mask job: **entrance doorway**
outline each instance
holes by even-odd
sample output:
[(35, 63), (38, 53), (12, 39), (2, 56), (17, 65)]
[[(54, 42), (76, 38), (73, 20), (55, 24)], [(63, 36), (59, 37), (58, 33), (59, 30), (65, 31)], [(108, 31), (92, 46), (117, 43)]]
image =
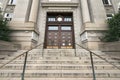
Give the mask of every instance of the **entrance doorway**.
[(47, 13), (46, 29), (45, 40), (45, 44), (44, 44), (45, 46), (43, 47), (47, 48), (51, 48), (64, 49), (70, 49), (74, 48), (74, 33), (73, 20), (72, 13)]

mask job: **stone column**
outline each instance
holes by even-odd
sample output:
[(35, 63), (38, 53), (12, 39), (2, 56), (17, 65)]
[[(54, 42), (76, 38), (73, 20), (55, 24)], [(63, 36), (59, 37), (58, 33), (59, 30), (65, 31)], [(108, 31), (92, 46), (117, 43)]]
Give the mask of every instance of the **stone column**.
[(90, 22), (90, 15), (88, 5), (88, 1), (86, 0), (81, 0), (82, 11), (83, 21), (84, 23), (89, 22)]
[(29, 17), (29, 21), (34, 22), (36, 23), (38, 10), (39, 6), (39, 1), (41, 0), (32, 0), (32, 4), (30, 13)]

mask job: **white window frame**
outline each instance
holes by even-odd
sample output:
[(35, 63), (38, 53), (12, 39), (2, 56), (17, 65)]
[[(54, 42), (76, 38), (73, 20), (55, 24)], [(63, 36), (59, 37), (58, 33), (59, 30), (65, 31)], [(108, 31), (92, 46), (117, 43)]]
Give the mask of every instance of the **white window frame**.
[[(109, 3), (104, 5), (111, 5), (112, 5), (110, 0), (107, 0), (108, 2)], [(104, 1), (103, 3), (104, 4)]]
[(112, 5), (110, 0), (108, 0), (109, 5)]
[[(13, 17), (13, 13), (5, 13), (4, 17), (7, 18), (12, 18)], [(8, 15), (10, 16), (7, 16)]]
[(56, 21), (55, 17), (48, 17), (48, 22), (55, 22)]
[(8, 4), (15, 5), (16, 4), (16, 0), (9, 0)]
[[(115, 14), (109, 13), (105, 15), (107, 16), (107, 20), (111, 19), (114, 15)], [(112, 15), (112, 17), (108, 17), (107, 15)]]
[[(5, 19), (9, 21), (11, 21), (13, 17), (13, 13), (5, 13), (4, 16)], [(7, 15), (8, 15), (8, 16), (7, 17)]]
[(118, 12), (120, 12), (120, 1), (118, 4)]

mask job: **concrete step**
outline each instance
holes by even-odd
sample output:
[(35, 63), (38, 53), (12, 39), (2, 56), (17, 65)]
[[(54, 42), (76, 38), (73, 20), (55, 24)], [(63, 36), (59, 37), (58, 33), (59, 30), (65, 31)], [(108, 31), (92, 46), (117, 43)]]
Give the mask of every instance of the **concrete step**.
[[(90, 56), (89, 52), (81, 49), (80, 50), (76, 49), (77, 58), (76, 56), (75, 58), (75, 50), (73, 49), (44, 49), (46, 50), (39, 49), (35, 49), (29, 52), (27, 62), (25, 74), (25, 80), (62, 80), (67, 80), (65, 79), (74, 80), (93, 80), (92, 77), (92, 72), (91, 65)], [(120, 71), (118, 70), (114, 67), (103, 60), (99, 58), (94, 55), (93, 54), (93, 58), (95, 67), (95, 71), (97, 79), (98, 80), (120, 80)], [(0, 80), (22, 80), (20, 79), (23, 68), (23, 66), (25, 55), (23, 55), (14, 61), (10, 63), (0, 70)], [(110, 62), (120, 67), (120, 61), (118, 60), (113, 59), (107, 55), (103, 53), (99, 52), (101, 51), (96, 51), (96, 53), (103, 57), (103, 58), (108, 60)], [(10, 57), (0, 61), (0, 65), (2, 65), (4, 63), (5, 63), (19, 54), (14, 54), (16, 55), (10, 56)], [(43, 53), (43, 57), (42, 55)]]
[(44, 55), (53, 55), (66, 56), (75, 56), (75, 50), (73, 49), (45, 49), (44, 51)]
[[(27, 59), (30, 60), (35, 60), (39, 59), (39, 60), (43, 59), (48, 60), (53, 60), (51, 59), (56, 60), (58, 59), (59, 60), (65, 60), (63, 59), (67, 60), (71, 60), (70, 59), (74, 60), (78, 59), (76, 60), (88, 60), (92, 59), (88, 56), (82, 57), (68, 56), (47, 56), (49, 55), (43, 56), (39, 54), (35, 54), (31, 56), (31, 54), (30, 56), (29, 54)], [(120, 60), (118, 59), (112, 58), (103, 56), (103, 58), (109, 61), (114, 60), (112, 61), (119, 62)], [(15, 60), (24, 60), (25, 56), (26, 55), (23, 55), (18, 58)], [(93, 56), (93, 60), (102, 60), (102, 59), (96, 56)], [(10, 60), (16, 57), (14, 56), (7, 58), (3, 60), (0, 61), (9, 60)]]
[[(93, 78), (25, 78), (25, 80), (93, 80)], [(97, 78), (97, 80), (120, 80), (119, 78)], [(0, 78), (0, 80), (21, 80), (21, 78)]]
[[(67, 72), (63, 71), (52, 71), (54, 70), (50, 71), (49, 70), (45, 71), (44, 72), (42, 71), (36, 71), (38, 72), (33, 71), (29, 71), (29, 74), (27, 70), (25, 76), (27, 78), (92, 78), (92, 72), (90, 71), (84, 71), (78, 72), (74, 71), (76, 72), (72, 71), (65, 71)], [(109, 73), (109, 71), (105, 73), (106, 72), (103, 72), (99, 71), (101, 72), (96, 72), (96, 77), (99, 78), (120, 78), (120, 71), (119, 73), (114, 71), (115, 72), (111, 71)], [(23, 72), (18, 71), (20, 72), (9, 72), (11, 71), (7, 72), (8, 71), (1, 73), (0, 74), (0, 78), (13, 78), (11, 77), (17, 78), (21, 77), (21, 73)], [(111, 73), (112, 72), (114, 73)]]
[[(49, 60), (79, 60), (79, 57), (47, 57), (49, 56), (45, 57), (37, 56), (31, 56), (33, 57), (28, 56), (27, 59), (28, 60), (39, 60), (37, 59), (42, 60), (42, 59)], [(24, 60), (25, 58), (25, 56), (22, 56), (16, 59), (17, 60)], [(15, 57), (12, 57), (8, 59), (4, 59), (6, 60), (10, 60), (14, 58)], [(3, 59), (3, 61), (4, 61), (4, 60)]]
[[(89, 60), (86, 61), (82, 60), (77, 60), (73, 61), (71, 58), (71, 60), (67, 60), (67, 58), (65, 62), (65, 60), (29, 60), (28, 59), (27, 64), (33, 64), (31, 65), (38, 64), (43, 64), (41, 65), (46, 64), (64, 64), (62, 65), (67, 64), (79, 65), (83, 64), (81, 65), (90, 65), (91, 63), (91, 61)], [(110, 65), (110, 64), (104, 61), (102, 61), (96, 60), (95, 62), (94, 60), (94, 65)], [(20, 64), (18, 65), (23, 64), (24, 64), (24, 60), (18, 60), (14, 61), (8, 64), (8, 65), (13, 64)], [(110, 61), (108, 61), (115, 65), (120, 65), (120, 62)], [(7, 60), (0, 62), (0, 66), (1, 65), (9, 61), (10, 60)]]
[[(91, 68), (92, 70), (91, 65), (86, 65), (88, 66), (84, 65), (62, 65), (56, 66), (58, 65), (54, 66), (56, 65), (47, 65), (49, 66), (45, 65), (47, 66), (43, 65), (27, 65), (26, 68), (26, 70), (91, 70)], [(95, 70), (115, 70), (117, 69), (113, 66), (109, 65), (105, 65), (101, 66), (102, 65), (96, 65), (95, 68)], [(15, 66), (11, 65), (9, 65), (5, 66), (2, 70), (22, 70), (23, 69), (23, 65), (13, 65)], [(120, 67), (120, 66), (119, 65), (119, 67)]]
[[(26, 70), (26, 73), (92, 73), (92, 70)], [(120, 74), (120, 71), (118, 70), (95, 70), (96, 73), (114, 73)], [(15, 71), (11, 70), (0, 70), (0, 73), (21, 73), (23, 71), (21, 70), (13, 70)], [(105, 72), (103, 72), (103, 71), (104, 71)], [(120, 77), (120, 76), (119, 75), (119, 77)]]

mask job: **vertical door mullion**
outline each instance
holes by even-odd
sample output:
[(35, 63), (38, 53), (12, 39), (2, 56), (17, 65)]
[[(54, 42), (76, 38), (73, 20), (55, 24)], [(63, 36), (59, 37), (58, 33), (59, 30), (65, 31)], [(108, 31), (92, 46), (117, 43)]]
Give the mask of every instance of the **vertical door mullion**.
[(59, 28), (58, 28), (59, 40), (58, 38), (59, 42), (58, 40), (59, 44), (58, 47), (61, 48), (61, 27), (62, 26), (58, 25)]

